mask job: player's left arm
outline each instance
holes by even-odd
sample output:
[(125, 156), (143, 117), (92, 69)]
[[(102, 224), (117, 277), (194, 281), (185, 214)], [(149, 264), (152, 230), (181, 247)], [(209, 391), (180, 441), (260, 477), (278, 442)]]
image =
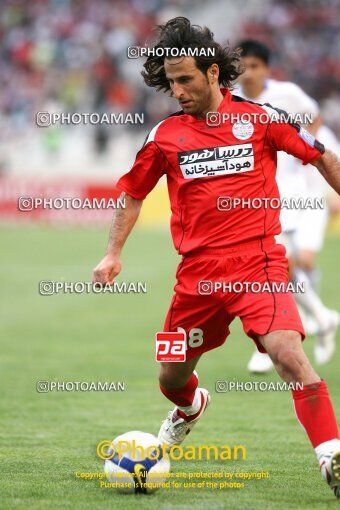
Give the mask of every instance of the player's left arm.
[(335, 191), (340, 195), (340, 167), (339, 158), (331, 151), (326, 149), (313, 135), (297, 124), (275, 122), (269, 122), (266, 136), (272, 148), (278, 151), (283, 151), (301, 160), (305, 166), (309, 163), (316, 167), (321, 174)]
[(313, 122), (304, 126), (311, 134), (315, 136), (318, 130), (321, 126), (322, 124), (322, 120), (321, 115), (317, 115), (314, 119)]
[(340, 159), (331, 151), (326, 149), (322, 156), (315, 160), (309, 163), (317, 168), (320, 173), (334, 190), (340, 195)]

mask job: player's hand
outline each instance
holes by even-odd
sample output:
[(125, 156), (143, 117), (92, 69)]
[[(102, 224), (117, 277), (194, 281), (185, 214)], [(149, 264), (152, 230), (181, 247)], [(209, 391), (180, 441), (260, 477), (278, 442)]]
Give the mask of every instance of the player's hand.
[(121, 269), (121, 265), (120, 258), (115, 256), (109, 255), (105, 255), (99, 264), (95, 267), (93, 271), (93, 275), (92, 279), (93, 283), (109, 284), (112, 285), (116, 276), (120, 273)]

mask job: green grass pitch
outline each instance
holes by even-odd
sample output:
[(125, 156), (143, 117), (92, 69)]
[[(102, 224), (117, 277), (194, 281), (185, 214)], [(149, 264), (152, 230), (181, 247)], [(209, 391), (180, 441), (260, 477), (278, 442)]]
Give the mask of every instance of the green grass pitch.
[[(187, 440), (187, 444), (244, 445), (248, 451), (246, 461), (172, 461), (172, 471), (269, 471), (269, 479), (247, 481), (244, 489), (204, 490), (193, 489), (161, 490), (150, 496), (127, 496), (99, 487), (98, 480), (87, 481), (76, 478), (75, 473), (101, 471), (102, 463), (95, 454), (96, 444), (103, 439), (110, 439), (126, 431), (137, 429), (156, 434), (171, 405), (158, 390), (157, 376), (158, 368), (154, 358), (154, 333), (161, 329), (172, 293), (177, 257), (167, 231), (136, 230), (129, 239), (123, 254), (123, 270), (119, 280), (148, 282), (147, 295), (77, 294), (45, 296), (38, 295), (38, 280), (89, 281), (93, 267), (104, 253), (108, 229), (65, 229), (34, 227), (2, 228), (1, 271), (1, 397), (0, 401), (1, 439), (1, 485), (0, 506), (2, 510), (30, 510), (51, 509), (94, 510), (106, 508), (143, 509), (243, 509), (250, 510), (329, 509), (338, 503), (320, 476), (314, 453), (294, 414), (290, 392), (245, 392), (215, 393), (215, 380), (279, 380), (276, 375), (255, 378), (247, 373), (246, 365), (254, 345), (244, 334), (238, 320), (232, 324), (230, 337), (224, 346), (205, 355), (198, 366), (201, 384), (212, 392), (212, 405)], [(319, 262), (323, 271), (322, 294), (329, 307), (339, 308), (338, 265), (340, 258), (340, 238), (329, 236)], [(36, 380), (79, 381), (125, 381), (125, 392), (64, 392), (36, 393)], [(339, 418), (340, 414), (340, 348), (331, 363), (318, 371), (328, 383)], [(307, 353), (312, 356), (313, 338), (304, 342)]]

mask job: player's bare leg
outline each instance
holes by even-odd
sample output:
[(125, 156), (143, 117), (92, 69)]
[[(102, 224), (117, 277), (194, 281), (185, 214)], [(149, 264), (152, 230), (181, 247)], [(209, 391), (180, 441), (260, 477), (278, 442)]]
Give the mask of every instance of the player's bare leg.
[(260, 336), (258, 338), (260, 342), (264, 347), (271, 358), (276, 369), (281, 378), (287, 382), (298, 382), (306, 385), (319, 382), (321, 378), (316, 374), (302, 348), (301, 335), (297, 331), (281, 330), (271, 332), (266, 335)]
[(161, 386), (167, 389), (180, 388), (186, 384), (193, 373), (200, 358), (200, 355), (184, 362), (160, 362), (159, 382)]
[[(247, 368), (249, 372), (256, 374), (264, 374), (272, 372), (274, 368), (273, 362), (268, 354), (260, 352), (256, 347), (248, 363)], [(293, 277), (296, 264), (295, 258), (292, 255), (288, 257), (288, 266), (289, 270), (288, 272), (290, 281), (293, 281)], [(281, 244), (285, 244), (283, 240), (287, 238), (282, 237)]]
[(200, 418), (210, 401), (210, 396), (208, 391), (203, 388), (198, 388), (198, 377), (196, 372), (194, 371), (200, 356), (198, 356), (182, 363), (171, 363), (165, 362), (161, 363), (159, 379), (160, 387), (163, 394), (171, 401), (177, 405), (173, 410), (169, 412), (159, 431), (158, 438), (161, 444), (167, 444), (169, 447), (181, 444), (187, 435)]
[(280, 377), (286, 382), (303, 383), (303, 389), (293, 390), (293, 395), (295, 410), (299, 421), (306, 431), (315, 450), (319, 462), (322, 475), (338, 498), (340, 498), (340, 443), (338, 427), (326, 383), (316, 374), (302, 348), (300, 332), (286, 330), (279, 330), (257, 337), (269, 354)]

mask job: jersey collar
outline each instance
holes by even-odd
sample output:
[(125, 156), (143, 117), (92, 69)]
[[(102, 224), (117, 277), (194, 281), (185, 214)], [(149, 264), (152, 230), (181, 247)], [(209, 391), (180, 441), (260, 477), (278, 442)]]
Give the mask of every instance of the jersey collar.
[(221, 92), (224, 97), (218, 109), (218, 112), (222, 112), (229, 108), (230, 104), (232, 100), (232, 95), (229, 89), (224, 88), (220, 88)]

